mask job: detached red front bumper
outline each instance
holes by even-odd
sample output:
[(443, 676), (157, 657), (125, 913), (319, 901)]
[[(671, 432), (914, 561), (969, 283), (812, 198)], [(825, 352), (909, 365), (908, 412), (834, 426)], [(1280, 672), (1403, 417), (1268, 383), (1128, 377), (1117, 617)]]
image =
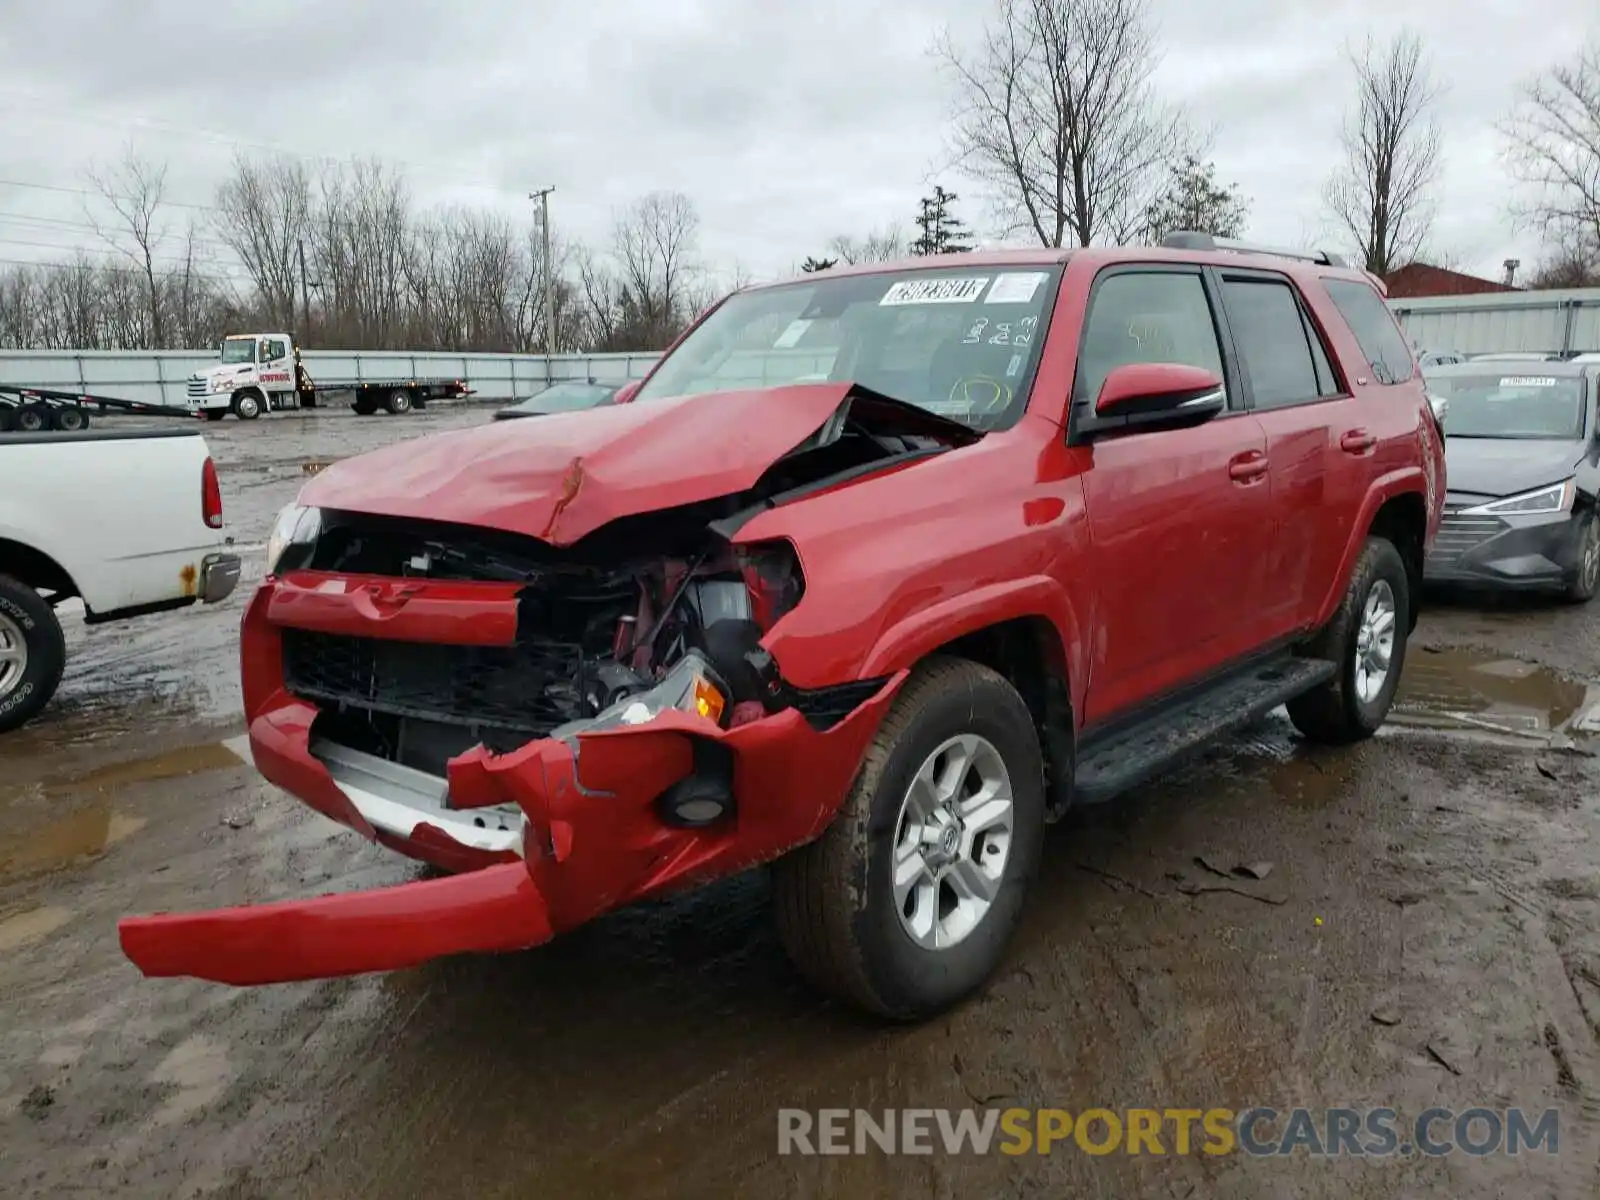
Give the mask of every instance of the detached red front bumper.
[[(370, 891), (199, 912), (124, 918), (118, 925), (123, 951), (147, 976), (192, 976), (241, 986), (400, 969), (453, 953), (525, 949), (641, 897), (697, 885), (766, 862), (817, 836), (833, 817), (856, 773), (862, 754), (904, 678), (902, 674), (833, 728), (818, 733), (797, 710), (785, 710), (727, 731), (697, 716), (671, 710), (643, 725), (578, 736), (572, 743), (545, 738), (499, 756), (479, 748), (449, 763), (449, 812), (453, 822), (510, 803), (522, 814), (519, 852), (462, 853), (466, 874)], [(276, 626), (265, 618), (271, 584), (255, 597), (245, 623), (243, 652), (252, 750), (261, 773), (321, 812), (374, 840), (398, 843), (365, 817), (310, 746), (314, 707), (284, 692)], [(696, 739), (722, 744), (732, 758), (734, 814), (711, 827), (688, 830), (665, 823), (658, 812), (657, 798), (694, 771)], [(438, 862), (462, 847), (446, 829), (422, 821), (397, 848)]]

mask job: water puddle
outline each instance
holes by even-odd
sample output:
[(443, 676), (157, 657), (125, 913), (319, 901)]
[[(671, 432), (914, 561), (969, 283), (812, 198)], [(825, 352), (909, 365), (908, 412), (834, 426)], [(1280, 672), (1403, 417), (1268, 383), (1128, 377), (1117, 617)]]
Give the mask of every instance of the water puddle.
[(222, 744), (188, 747), (141, 760), (109, 765), (66, 780), (51, 781), (31, 787), (29, 801), (69, 811), (43, 827), (0, 835), (0, 880), (46, 871), (95, 857), (144, 828), (147, 819), (118, 810), (116, 792), (133, 785), (240, 766), (237, 754)]
[(1590, 688), (1546, 669), (1511, 658), (1471, 650), (1414, 648), (1409, 652), (1390, 721), (1398, 725), (1542, 737), (1561, 732), (1593, 704)]

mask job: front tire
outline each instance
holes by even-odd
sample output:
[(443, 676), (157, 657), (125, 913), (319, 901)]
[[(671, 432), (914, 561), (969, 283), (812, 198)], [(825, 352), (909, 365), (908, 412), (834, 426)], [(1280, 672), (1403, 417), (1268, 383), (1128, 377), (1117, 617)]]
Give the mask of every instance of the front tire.
[(11, 731), (33, 719), (49, 703), (59, 685), (65, 666), (65, 638), (53, 611), (34, 589), (9, 576), (0, 575), (0, 733)]
[(262, 412), (262, 402), (259, 396), (253, 392), (242, 392), (234, 397), (232, 403), (233, 411), (240, 420), (249, 421), (259, 418)]
[(1345, 596), (1333, 619), (1312, 642), (1309, 655), (1337, 663), (1335, 678), (1288, 702), (1288, 712), (1294, 726), (1310, 741), (1328, 744), (1348, 744), (1370, 737), (1383, 723), (1391, 707), (1404, 666), (1412, 602), (1406, 566), (1394, 544), (1383, 538), (1368, 538), (1356, 562)]
[(1564, 590), (1564, 597), (1569, 603), (1580, 604), (1589, 602), (1600, 589), (1600, 518), (1591, 510), (1582, 517), (1579, 530), (1577, 563), (1574, 576)]
[(939, 657), (922, 664), (910, 678), (868, 748), (854, 786), (825, 834), (774, 864), (774, 895), (779, 936), (798, 970), (816, 987), (874, 1014), (898, 1020), (923, 1019), (947, 1009), (978, 989), (996, 969), (1018, 922), (1027, 891), (1037, 870), (1045, 817), (1044, 765), (1034, 719), (1016, 689), (994, 670), (969, 661)]

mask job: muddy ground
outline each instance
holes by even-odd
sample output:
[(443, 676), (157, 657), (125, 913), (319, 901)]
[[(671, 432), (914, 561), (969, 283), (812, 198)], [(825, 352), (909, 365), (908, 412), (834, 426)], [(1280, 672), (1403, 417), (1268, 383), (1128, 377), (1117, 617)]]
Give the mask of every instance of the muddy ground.
[[(224, 606), (91, 630), (69, 620), (72, 663), (58, 702), (36, 726), (0, 741), (0, 1196), (305, 1197), (504, 1196), (1063, 1196), (1388, 1197), (1595, 1196), (1600, 1148), (1599, 766), (1578, 727), (1600, 695), (1600, 608), (1441, 602), (1423, 616), (1393, 727), (1354, 751), (1309, 753), (1271, 719), (1175, 777), (1052, 830), (1042, 881), (1022, 935), (992, 988), (956, 1013), (920, 1028), (884, 1030), (821, 1002), (797, 983), (773, 939), (759, 873), (676, 902), (625, 912), (524, 956), (451, 960), (393, 976), (248, 990), (143, 978), (119, 955), (114, 922), (123, 913), (251, 901), (403, 881), (414, 869), (268, 788), (219, 743), (239, 732), (234, 632), (272, 516), (300, 487), (306, 466), (398, 438), (488, 419), (485, 408), (450, 408), (399, 420), (324, 413), (207, 427), (248, 571), (239, 595)], [(1561, 1109), (1559, 1154), (1370, 1160), (1085, 1154), (1070, 1146), (1039, 1157), (778, 1157), (777, 1108), (1389, 1106), (1412, 1118), (1430, 1106)], [(1270, 861), (1267, 879), (1222, 892), (1212, 866)]]

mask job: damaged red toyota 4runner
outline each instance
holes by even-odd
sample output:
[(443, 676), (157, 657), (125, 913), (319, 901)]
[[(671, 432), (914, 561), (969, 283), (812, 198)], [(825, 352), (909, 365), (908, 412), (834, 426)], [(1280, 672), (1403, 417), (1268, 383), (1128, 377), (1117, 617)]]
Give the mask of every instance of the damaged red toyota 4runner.
[(526, 949), (622, 905), (771, 863), (780, 937), (803, 974), (831, 993), (890, 1018), (924, 1018), (977, 989), (999, 964), (1039, 862), (1046, 825), (1073, 807), (1121, 794), (1224, 731), (1283, 705), (1304, 737), (1337, 744), (1370, 736), (1387, 716), (1403, 664), (1423, 562), (1444, 498), (1442, 439), (1410, 352), (1372, 279), (1326, 255), (1290, 257), (1178, 234), (1160, 248), (979, 253), (828, 272), (735, 293), (697, 321), (622, 404), (412, 440), (329, 467), (282, 514), (242, 630), (243, 693), (253, 759), (264, 776), (338, 823), (451, 874), (372, 891), (122, 921), (124, 952), (146, 973), (246, 985), (403, 968), (447, 953)]

